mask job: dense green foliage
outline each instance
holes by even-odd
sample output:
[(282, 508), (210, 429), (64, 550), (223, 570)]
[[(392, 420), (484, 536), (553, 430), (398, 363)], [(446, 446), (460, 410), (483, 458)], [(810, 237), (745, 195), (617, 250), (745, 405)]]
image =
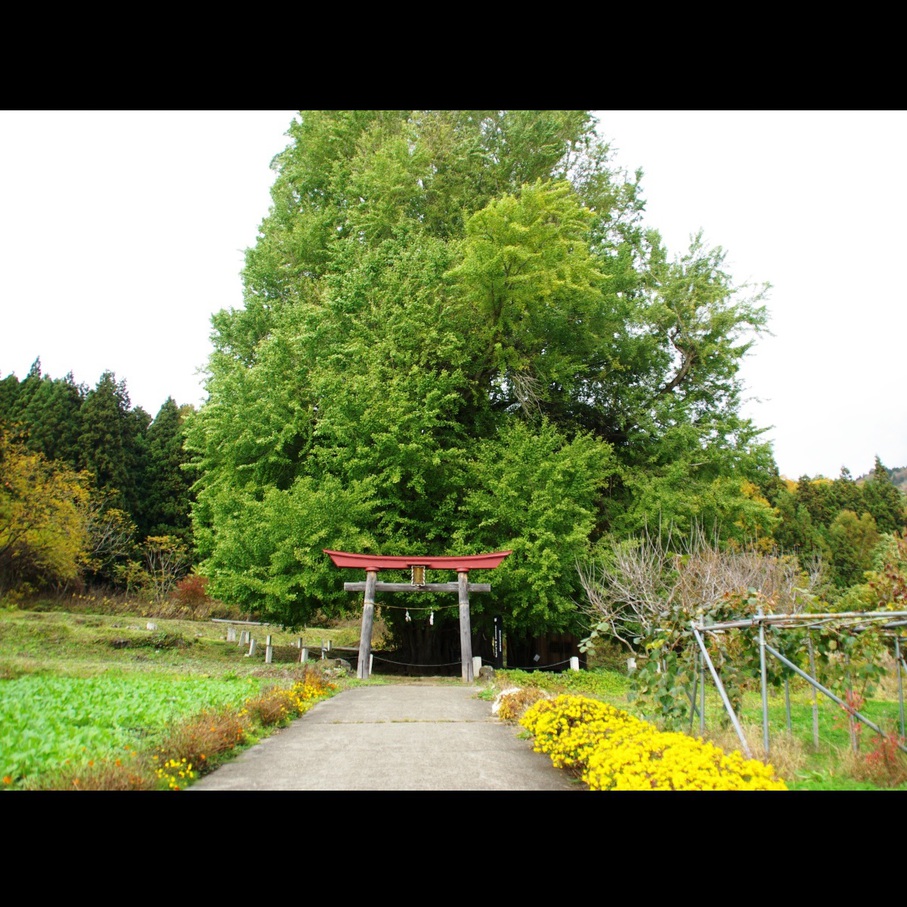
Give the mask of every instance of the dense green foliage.
[[(350, 606), (340, 576), (328, 569), (323, 549), (444, 554), (513, 551), (494, 575), (493, 599), (475, 603), (474, 627), (481, 636), (493, 613), (503, 613), (510, 637), (580, 630), (575, 563), (597, 547), (663, 516), (681, 524), (707, 513), (731, 535), (771, 532), (772, 508), (753, 490), (773, 477), (771, 452), (739, 412), (739, 364), (766, 321), (763, 287), (736, 286), (724, 269), (724, 253), (696, 236), (683, 254), (672, 260), (656, 231), (643, 229), (639, 176), (617, 171), (588, 111), (303, 111), (288, 127), (289, 146), (275, 158), (271, 209), (246, 257), (244, 308), (216, 313), (205, 404), (186, 427), (197, 473), (194, 528), (202, 572), (211, 577), (213, 591), (292, 626)], [(417, 661), (445, 659), (457, 635), (441, 613), (430, 644), (414, 640), (419, 628), (390, 613), (392, 628)]]
[(825, 581), (824, 598), (833, 603), (844, 597), (847, 589), (864, 582), (866, 572), (872, 569), (879, 549), (889, 545), (892, 539), (907, 532), (907, 496), (892, 482), (891, 473), (876, 456), (873, 470), (860, 481), (855, 481), (845, 468), (837, 479), (801, 476), (797, 482), (776, 479), (765, 487), (765, 495), (778, 517), (773, 533), (775, 548), (798, 557), (802, 563), (821, 562)]
[[(77, 588), (85, 584), (119, 589), (136, 588), (148, 581), (147, 538), (166, 537), (184, 546), (189, 555), (183, 568), (191, 564), (193, 549), (190, 515), (192, 477), (185, 468), (189, 458), (183, 447), (185, 421), (191, 410), (168, 398), (153, 419), (142, 408), (132, 407), (125, 381), (106, 371), (92, 390), (75, 384), (71, 374), (57, 380), (43, 373), (38, 359), (21, 382), (13, 373), (0, 381), (0, 426), (5, 484), (0, 489), (0, 590), (23, 594), (39, 589)], [(39, 522), (55, 494), (51, 477), (64, 492), (71, 513), (56, 509), (57, 531), (40, 536), (34, 526), (24, 535), (16, 514), (31, 510)], [(32, 470), (26, 486), (21, 484), (24, 468)]]

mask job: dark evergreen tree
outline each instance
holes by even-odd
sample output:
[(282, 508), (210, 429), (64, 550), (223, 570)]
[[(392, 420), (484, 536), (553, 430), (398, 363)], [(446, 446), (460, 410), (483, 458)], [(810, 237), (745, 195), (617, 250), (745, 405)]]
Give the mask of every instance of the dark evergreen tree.
[(836, 514), (843, 510), (847, 510), (859, 515), (863, 513), (866, 508), (862, 489), (856, 482), (847, 468), (842, 466), (839, 478), (834, 481), (829, 496), (830, 507)]
[(809, 512), (805, 506), (799, 502), (796, 492), (796, 487), (774, 487), (769, 499), (778, 516), (778, 522), (772, 534), (779, 553), (784, 555), (807, 556), (818, 549), (820, 545)]
[(132, 478), (126, 498), (127, 509), (132, 519), (136, 520), (142, 509), (145, 490), (145, 477), (148, 472), (147, 432), (153, 420), (151, 415), (141, 407), (135, 407), (130, 409), (127, 415), (126, 454), (128, 466)]
[(822, 477), (814, 478), (804, 475), (798, 481), (795, 493), (798, 506), (804, 507), (808, 513), (814, 526), (827, 528), (836, 516), (838, 511), (834, 497), (835, 490), (830, 480)]
[(145, 463), (142, 495), (137, 507), (136, 522), (141, 537), (156, 536), (172, 536), (181, 540), (187, 547), (191, 547), (191, 486), (194, 479), (185, 467), (189, 457), (184, 450), (184, 411), (179, 408), (171, 396), (167, 398), (145, 433)]
[(25, 378), (19, 382), (16, 403), (16, 421), (24, 432), (25, 430), (23, 415), (34, 395), (38, 393), (43, 383), (43, 376), (40, 356), (32, 364)]
[(0, 422), (6, 426), (9, 432), (12, 425), (18, 418), (18, 403), (20, 383), (15, 374), (11, 373), (0, 381)]
[(849, 510), (842, 510), (836, 516), (828, 530), (829, 541), (833, 571), (832, 580), (835, 586), (842, 590), (864, 582), (865, 574), (872, 566), (872, 558), (880, 537), (875, 521), (869, 513), (865, 512), (860, 516)]
[(901, 533), (907, 525), (907, 510), (905, 506), (907, 499), (892, 481), (889, 471), (876, 455), (873, 469), (863, 486), (863, 497), (866, 509), (873, 517), (880, 533)]
[(48, 459), (61, 461), (76, 469), (82, 466), (80, 441), (81, 427), (80, 411), (88, 389), (76, 384), (73, 376), (70, 372), (63, 379), (53, 379), (45, 374), (27, 396), (27, 404), (21, 409), (20, 418), (27, 434), (26, 442), (29, 448), (44, 455)]
[(137, 438), (143, 419), (131, 415), (129, 397), (125, 381), (118, 381), (112, 372), (104, 371), (95, 388), (87, 393), (80, 412), (80, 443), (82, 463), (93, 476), (96, 487), (104, 493), (112, 506), (131, 514), (136, 497)]

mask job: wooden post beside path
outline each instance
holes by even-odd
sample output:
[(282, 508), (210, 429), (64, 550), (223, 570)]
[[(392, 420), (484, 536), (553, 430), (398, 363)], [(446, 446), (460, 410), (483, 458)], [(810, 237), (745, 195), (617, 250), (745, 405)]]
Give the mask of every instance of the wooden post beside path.
[(470, 683), (474, 681), (471, 641), (471, 633), (468, 588), (468, 571), (460, 569), (457, 573), (458, 580), (459, 614), (461, 649), (461, 673), (463, 682)]
[(373, 629), (375, 600), (375, 589), (377, 582), (377, 570), (369, 568), (366, 572), (366, 585), (364, 595), (364, 599), (357, 670), (357, 679), (368, 679), (370, 674), (371, 656), (371, 642)]

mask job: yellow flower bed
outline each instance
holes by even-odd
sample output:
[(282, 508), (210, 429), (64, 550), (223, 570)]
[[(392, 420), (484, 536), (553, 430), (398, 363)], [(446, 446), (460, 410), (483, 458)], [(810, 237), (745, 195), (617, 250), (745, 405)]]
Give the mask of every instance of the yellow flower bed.
[(738, 751), (727, 753), (711, 743), (676, 732), (665, 732), (606, 703), (579, 696), (564, 694), (552, 699), (543, 699), (528, 708), (519, 723), (533, 735), (535, 751), (548, 754), (555, 766), (573, 771), (593, 790), (758, 790), (763, 791), (788, 789), (771, 765), (746, 757)]

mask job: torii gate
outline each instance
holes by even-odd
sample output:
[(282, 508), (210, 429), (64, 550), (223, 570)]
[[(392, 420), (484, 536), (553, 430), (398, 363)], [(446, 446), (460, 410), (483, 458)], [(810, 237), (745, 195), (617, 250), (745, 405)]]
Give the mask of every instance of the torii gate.
[[(490, 592), (490, 584), (468, 583), (468, 574), (471, 569), (491, 569), (498, 566), (512, 551), (465, 556), (387, 556), (351, 553), (323, 549), (337, 567), (352, 567), (365, 568), (366, 582), (344, 582), (344, 591), (364, 591), (364, 599), (357, 670), (357, 679), (368, 679), (376, 591), (401, 592), (458, 592), (461, 647), (461, 666), (462, 680), (468, 683), (474, 681), (468, 592)], [(382, 569), (407, 569), (412, 571), (412, 583), (377, 583), (377, 573)], [(425, 569), (456, 570), (457, 583), (425, 583)]]

